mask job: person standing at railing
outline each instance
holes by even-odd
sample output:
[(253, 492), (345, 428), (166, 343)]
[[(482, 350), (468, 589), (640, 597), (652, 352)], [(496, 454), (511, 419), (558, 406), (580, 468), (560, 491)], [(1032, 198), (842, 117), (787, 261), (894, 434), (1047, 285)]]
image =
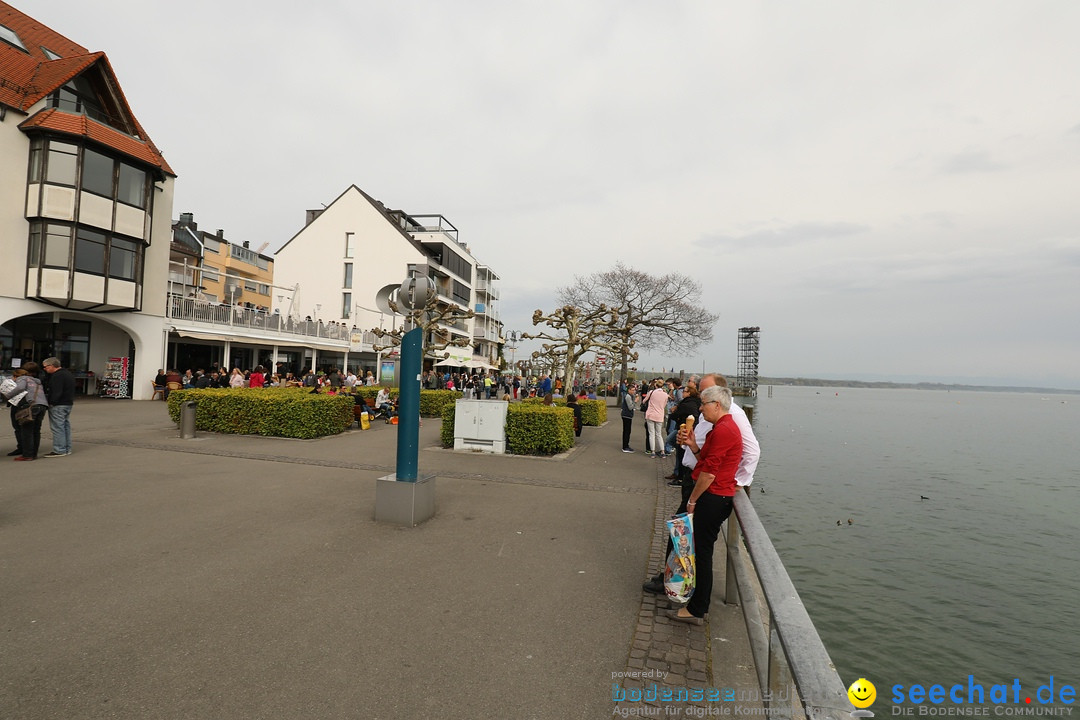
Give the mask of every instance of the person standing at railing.
[(687, 606), (669, 614), (672, 620), (701, 625), (710, 607), (713, 579), (713, 551), (722, 524), (729, 516), (733, 507), (733, 497), (737, 489), (736, 474), (744, 451), (741, 433), (730, 413), (732, 398), (730, 389), (711, 385), (701, 393), (703, 419), (713, 425), (701, 447), (685, 428), (680, 431), (678, 441), (685, 445), (697, 460), (692, 475), (694, 484), (686, 504), (686, 511), (693, 516), (693, 528), (695, 559), (695, 589)]

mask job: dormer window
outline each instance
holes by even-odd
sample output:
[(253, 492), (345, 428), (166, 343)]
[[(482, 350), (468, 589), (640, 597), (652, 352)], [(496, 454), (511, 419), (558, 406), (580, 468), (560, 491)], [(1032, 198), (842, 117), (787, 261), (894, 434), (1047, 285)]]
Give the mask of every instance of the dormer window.
[(52, 93), (49, 98), (48, 106), (72, 113), (83, 114), (95, 120), (126, 133), (131, 133), (121, 119), (109, 111), (109, 107), (103, 98), (108, 96), (104, 93), (99, 91), (98, 83), (92, 80), (86, 73), (76, 77)]
[(0, 25), (0, 40), (9, 44), (25, 52), (27, 50), (16, 33), (12, 30), (4, 25)]

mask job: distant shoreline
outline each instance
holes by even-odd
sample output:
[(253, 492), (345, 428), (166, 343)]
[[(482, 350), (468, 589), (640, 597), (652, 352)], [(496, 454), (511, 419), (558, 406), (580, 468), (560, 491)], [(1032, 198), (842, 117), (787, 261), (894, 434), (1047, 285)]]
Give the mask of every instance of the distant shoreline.
[(982, 391), (1030, 393), (1080, 395), (1080, 390), (1036, 387), (1012, 386), (989, 386), (923, 382), (915, 383), (901, 383), (877, 381), (830, 380), (811, 378), (758, 377), (759, 394), (760, 387), (768, 385), (783, 386), (867, 388), (901, 389)]

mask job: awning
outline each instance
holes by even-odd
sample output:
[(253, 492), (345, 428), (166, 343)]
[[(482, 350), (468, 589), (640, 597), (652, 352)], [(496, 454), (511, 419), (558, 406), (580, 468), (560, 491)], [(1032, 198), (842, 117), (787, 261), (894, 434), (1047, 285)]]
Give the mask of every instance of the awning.
[(335, 353), (354, 352), (345, 346), (325, 344), (320, 342), (309, 342), (305, 340), (318, 340), (318, 338), (307, 338), (303, 336), (293, 336), (273, 338), (205, 333), (176, 328), (171, 331), (181, 337), (221, 343), (228, 341), (235, 344), (250, 345), (266, 347), (305, 348), (311, 348), (321, 352), (331, 352)]

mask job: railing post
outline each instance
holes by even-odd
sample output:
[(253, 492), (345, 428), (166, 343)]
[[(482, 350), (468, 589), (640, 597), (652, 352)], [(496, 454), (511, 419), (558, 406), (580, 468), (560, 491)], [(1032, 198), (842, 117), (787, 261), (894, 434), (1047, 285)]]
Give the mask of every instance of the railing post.
[(775, 618), (770, 618), (769, 664), (767, 692), (763, 694), (763, 704), (770, 719), (778, 718), (782, 720), (792, 720), (792, 680), (790, 670), (775, 627)]
[(738, 582), (735, 569), (736, 556), (740, 553), (740, 546), (739, 539), (741, 533), (736, 515), (733, 511), (726, 520), (726, 569), (725, 592), (725, 604), (730, 605), (738, 605), (740, 601)]

